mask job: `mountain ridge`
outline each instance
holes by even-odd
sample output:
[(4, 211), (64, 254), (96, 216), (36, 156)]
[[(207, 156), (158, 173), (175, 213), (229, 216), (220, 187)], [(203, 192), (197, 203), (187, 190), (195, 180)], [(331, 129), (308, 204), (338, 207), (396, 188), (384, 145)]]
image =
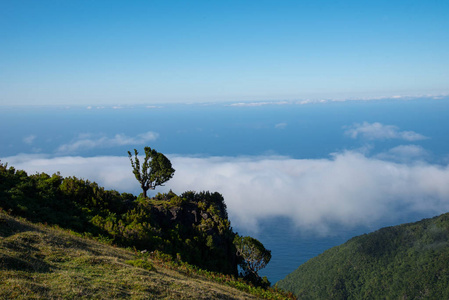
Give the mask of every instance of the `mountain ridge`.
[(295, 271), (276, 283), (278, 287), (292, 292), (301, 299), (372, 299), (381, 298), (404, 299), (417, 299), (422, 297), (433, 299), (449, 299), (449, 212), (441, 215), (416, 222), (382, 228), (374, 232), (354, 237), (343, 244), (329, 249), (298, 267)]

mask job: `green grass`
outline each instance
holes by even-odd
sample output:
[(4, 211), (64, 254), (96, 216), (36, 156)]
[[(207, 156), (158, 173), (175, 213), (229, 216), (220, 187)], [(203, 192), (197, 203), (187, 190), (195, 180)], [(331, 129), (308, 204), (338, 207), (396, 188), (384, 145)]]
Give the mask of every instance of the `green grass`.
[[(275, 299), (283, 299), (285, 295), (273, 293), (261, 294), (261, 291), (225, 276), (213, 275), (209, 272), (198, 270), (185, 264), (170, 263), (139, 252), (116, 247), (90, 239), (82, 238), (68, 231), (43, 225), (35, 224), (0, 213), (0, 299), (166, 299), (256, 299), (260, 297)], [(253, 292), (254, 296), (247, 292)]]

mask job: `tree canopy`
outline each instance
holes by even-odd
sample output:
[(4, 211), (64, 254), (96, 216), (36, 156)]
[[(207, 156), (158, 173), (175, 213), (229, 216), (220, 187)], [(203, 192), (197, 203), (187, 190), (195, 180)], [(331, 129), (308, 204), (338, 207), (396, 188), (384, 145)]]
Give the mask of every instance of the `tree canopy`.
[(138, 151), (134, 148), (134, 159), (130, 151), (128, 151), (129, 158), (133, 169), (133, 173), (141, 185), (143, 191), (143, 195), (146, 199), (147, 195), (147, 191), (150, 189), (154, 190), (156, 186), (161, 186), (167, 181), (172, 178), (175, 171), (172, 167), (170, 160), (164, 155), (149, 147), (144, 147), (145, 155), (145, 159), (141, 167), (140, 162), (138, 156)]
[(271, 251), (266, 249), (262, 243), (256, 239), (249, 236), (242, 237), (237, 234), (234, 240), (234, 244), (237, 250), (237, 255), (243, 259), (243, 263), (240, 264), (243, 270), (243, 277), (258, 284), (262, 283), (262, 280), (258, 274), (258, 271), (263, 268), (268, 264), (271, 259)]

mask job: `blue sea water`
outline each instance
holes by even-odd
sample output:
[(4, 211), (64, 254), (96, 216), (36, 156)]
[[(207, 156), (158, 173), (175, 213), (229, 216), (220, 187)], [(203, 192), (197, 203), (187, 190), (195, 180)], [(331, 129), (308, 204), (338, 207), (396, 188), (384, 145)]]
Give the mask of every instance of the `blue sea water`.
[[(328, 158), (331, 153), (363, 148), (369, 149), (371, 156), (405, 143), (396, 139), (383, 139), (375, 141), (354, 139), (345, 134), (345, 128), (354, 124), (366, 122), (397, 126), (398, 130), (417, 132), (427, 138), (407, 143), (421, 146), (430, 154), (424, 159), (433, 164), (447, 164), (449, 156), (449, 98), (436, 100), (432, 99), (331, 102), (302, 105), (295, 104), (247, 106), (184, 104), (149, 107), (142, 106), (114, 108), (58, 107), (0, 107), (0, 159), (21, 154), (44, 154), (51, 157), (66, 155), (89, 157), (111, 155), (123, 156), (134, 146), (126, 145), (80, 147), (69, 153), (62, 153), (58, 150), (61, 145), (71, 144), (85, 137), (92, 139), (104, 137), (114, 137), (117, 133), (131, 138), (150, 131), (158, 134), (158, 138), (150, 142), (151, 146), (161, 152), (189, 156), (245, 156), (280, 155), (300, 159)], [(331, 235), (321, 236), (296, 229), (290, 220), (282, 218), (269, 218), (260, 223), (257, 233), (246, 228), (233, 228), (240, 233), (255, 236), (272, 252), (273, 258), (269, 265), (260, 273), (274, 283), (293, 271), (302, 263), (331, 247), (341, 244), (353, 236), (369, 232), (384, 226), (419, 220), (430, 215), (407, 216), (387, 224), (375, 224), (371, 227), (351, 228), (336, 228)]]
[[(446, 154), (449, 147), (448, 130), (449, 100), (427, 100), (393, 101), (336, 102), (305, 105), (270, 105), (250, 107), (237, 107), (222, 105), (169, 105), (158, 108), (135, 107), (92, 109), (81, 107), (66, 108), (42, 107), (25, 108), (21, 107), (0, 107), (0, 121), (2, 142), (0, 146), (0, 155), (4, 157), (22, 152), (54, 153), (58, 145), (68, 143), (80, 134), (112, 135), (119, 133), (130, 136), (149, 131), (158, 132), (159, 138), (152, 143), (154, 147), (165, 153), (237, 156), (238, 155), (260, 155), (271, 153), (298, 158), (322, 158), (330, 153), (362, 146), (362, 142), (351, 139), (344, 135), (344, 126), (365, 122), (377, 122), (394, 125), (404, 130), (417, 132), (430, 138), (420, 143), (438, 156)], [(83, 149), (73, 154), (90, 156), (97, 155), (121, 155), (127, 147)], [(378, 152), (400, 143), (394, 140), (385, 140), (376, 145)], [(23, 138), (34, 134), (36, 138), (32, 146), (23, 143)]]

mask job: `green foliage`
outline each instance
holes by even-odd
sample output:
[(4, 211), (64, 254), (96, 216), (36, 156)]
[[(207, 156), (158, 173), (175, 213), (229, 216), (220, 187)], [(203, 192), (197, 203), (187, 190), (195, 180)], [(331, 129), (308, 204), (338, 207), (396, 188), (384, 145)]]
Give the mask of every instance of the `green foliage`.
[(449, 214), (444, 214), (435, 218), (423, 220), (419, 222), (384, 228), (372, 233), (353, 238), (344, 244), (330, 249), (302, 265), (295, 271), (277, 283), (280, 288), (294, 292), (300, 299), (416, 299), (420, 298), (431, 299), (449, 299)]
[(202, 192), (198, 193), (190, 191), (179, 196), (171, 191), (165, 194), (158, 194), (154, 199), (138, 198), (130, 194), (106, 190), (95, 183), (73, 177), (64, 178), (58, 174), (50, 176), (44, 173), (28, 176), (25, 172), (0, 164), (0, 209), (16, 215), (25, 217), (31, 221), (55, 225), (72, 230), (86, 236), (91, 236), (108, 243), (150, 251), (158, 250), (175, 257), (179, 255), (182, 260), (207, 270), (237, 275), (237, 264), (236, 249), (233, 243), (235, 236), (229, 221), (223, 197), (218, 193)]
[(198, 203), (199, 207), (204, 210), (211, 209), (215, 209), (216, 212), (218, 212), (220, 217), (224, 219), (228, 219), (227, 208), (223, 197), (220, 193), (216, 192), (212, 193), (208, 191), (203, 191), (199, 193), (192, 191), (187, 191), (182, 194), (181, 197), (186, 199), (191, 202)]
[(133, 173), (140, 184), (143, 191), (143, 197), (146, 198), (148, 189), (155, 189), (156, 186), (160, 186), (167, 181), (172, 178), (175, 171), (172, 167), (170, 160), (164, 155), (149, 147), (144, 147), (145, 155), (145, 159), (141, 167), (140, 162), (138, 156), (138, 151), (134, 148), (134, 160), (130, 151), (128, 151), (129, 158), (133, 169)]
[(150, 271), (154, 271), (156, 270), (152, 263), (147, 260), (141, 259), (136, 259), (134, 260), (127, 260), (126, 263), (136, 267), (144, 269)]
[[(179, 253), (183, 260), (203, 268), (228, 274), (237, 274), (237, 267), (235, 255), (235, 248), (232, 242), (235, 235), (227, 218), (221, 216), (227, 216), (227, 212), (218, 209), (216, 205), (217, 200), (222, 201), (222, 196), (218, 193), (201, 192), (201, 193), (190, 192), (187, 198), (184, 193), (179, 197), (171, 191), (167, 194), (159, 194), (153, 199), (146, 201), (141, 201), (137, 214), (145, 210), (147, 215), (145, 219), (149, 221), (153, 230), (152, 235), (162, 241), (156, 248), (146, 246), (148, 250), (160, 250), (175, 256)], [(221, 209), (226, 209), (224, 205)]]

